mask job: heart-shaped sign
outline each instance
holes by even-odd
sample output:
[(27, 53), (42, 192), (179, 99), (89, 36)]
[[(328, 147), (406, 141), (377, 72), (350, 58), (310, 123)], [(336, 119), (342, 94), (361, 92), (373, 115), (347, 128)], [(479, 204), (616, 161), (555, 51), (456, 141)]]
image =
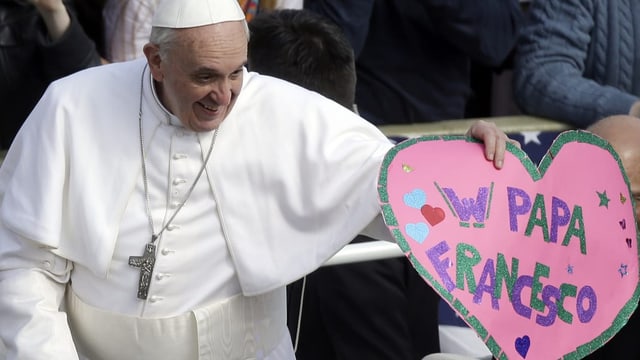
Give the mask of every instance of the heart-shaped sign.
[(629, 185), (618, 156), (607, 142), (583, 130), (561, 133), (537, 168), (522, 150), (509, 144), (503, 169), (497, 170), (484, 157), (482, 144), (459, 136), (425, 137), (407, 140), (389, 151), (382, 166), (379, 181), (379, 193), (385, 221), (402, 249), (422, 276), (476, 332), (497, 359), (579, 359), (594, 351), (616, 334), (636, 308), (639, 296), (638, 233)]

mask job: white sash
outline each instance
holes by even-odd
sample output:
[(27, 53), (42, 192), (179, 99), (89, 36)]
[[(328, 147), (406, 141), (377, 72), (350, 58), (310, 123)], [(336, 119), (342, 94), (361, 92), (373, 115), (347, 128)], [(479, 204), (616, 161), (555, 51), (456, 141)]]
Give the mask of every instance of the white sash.
[(237, 295), (229, 299), (203, 307), (182, 315), (168, 318), (152, 319), (125, 316), (101, 310), (82, 302), (69, 287), (66, 298), (66, 308), (70, 326), (78, 351), (83, 359), (98, 360), (126, 359), (131, 360), (159, 360), (163, 359), (202, 360), (261, 359), (267, 357), (281, 343), (284, 335), (288, 335), (286, 328), (285, 289), (281, 288), (259, 296), (248, 297)]

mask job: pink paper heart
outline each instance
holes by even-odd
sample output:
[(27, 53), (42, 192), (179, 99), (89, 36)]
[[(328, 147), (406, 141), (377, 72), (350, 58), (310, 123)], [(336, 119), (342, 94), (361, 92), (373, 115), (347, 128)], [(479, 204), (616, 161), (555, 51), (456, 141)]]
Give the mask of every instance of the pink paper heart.
[[(638, 235), (636, 226), (620, 226), (636, 222), (627, 179), (617, 155), (605, 141), (587, 132), (569, 131), (558, 136), (538, 169), (519, 148), (509, 145), (503, 170), (496, 170), (491, 162), (484, 160), (483, 145), (457, 136), (427, 137), (407, 140), (388, 151), (379, 178), (379, 193), (386, 223), (402, 249), (422, 276), (482, 338), (497, 359), (538, 359), (581, 358), (592, 352), (611, 338), (626, 322), (636, 307), (640, 291), (638, 263)], [(422, 210), (403, 204), (403, 196), (417, 190), (424, 191), (432, 208), (444, 208), (445, 216), (424, 241), (418, 242), (405, 234), (405, 225), (424, 222)], [(403, 171), (406, 166), (411, 166), (412, 172)]]

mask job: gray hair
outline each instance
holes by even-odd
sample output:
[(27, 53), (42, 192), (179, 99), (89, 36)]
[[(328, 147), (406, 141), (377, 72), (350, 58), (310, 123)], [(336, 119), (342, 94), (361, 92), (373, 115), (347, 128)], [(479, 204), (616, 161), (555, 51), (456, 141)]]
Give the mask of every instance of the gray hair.
[[(162, 59), (166, 60), (169, 51), (173, 46), (176, 40), (177, 32), (175, 28), (161, 27), (157, 27), (153, 26), (151, 30), (149, 42), (154, 44), (158, 46), (159, 50), (159, 54)], [(250, 32), (246, 20), (243, 20), (243, 26), (248, 42), (250, 38)]]

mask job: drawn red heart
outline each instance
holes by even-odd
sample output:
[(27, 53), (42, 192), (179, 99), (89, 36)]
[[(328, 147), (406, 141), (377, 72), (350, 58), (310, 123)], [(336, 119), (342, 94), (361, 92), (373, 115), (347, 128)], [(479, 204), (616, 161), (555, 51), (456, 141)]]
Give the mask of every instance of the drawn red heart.
[(430, 225), (434, 226), (443, 221), (445, 217), (444, 209), (437, 207), (433, 207), (429, 205), (423, 205), (421, 208), (421, 212), (424, 217)]
[[(497, 359), (579, 359), (594, 351), (618, 332), (635, 310), (640, 296), (638, 259), (639, 255), (637, 226), (621, 226), (620, 220), (630, 224), (635, 222), (633, 202), (622, 200), (632, 198), (627, 179), (618, 156), (603, 139), (582, 131), (570, 131), (559, 135), (537, 168), (522, 150), (508, 144), (503, 170), (496, 170), (491, 162), (484, 160), (482, 144), (456, 136), (412, 138), (395, 146), (386, 156), (379, 177), (379, 195), (386, 224), (401, 248), (421, 275), (477, 334)], [(430, 205), (417, 208), (404, 201), (405, 195), (423, 192)], [(425, 221), (441, 220), (428, 232), (427, 241), (406, 230), (426, 225)], [(439, 207), (444, 217), (433, 217)]]

